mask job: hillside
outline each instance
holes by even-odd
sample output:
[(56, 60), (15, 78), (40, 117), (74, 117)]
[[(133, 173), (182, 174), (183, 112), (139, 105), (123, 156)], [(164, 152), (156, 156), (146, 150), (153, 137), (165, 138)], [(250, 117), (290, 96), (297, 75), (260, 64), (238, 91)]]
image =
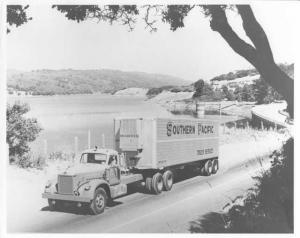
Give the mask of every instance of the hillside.
[[(270, 103), (277, 100), (282, 100), (282, 96), (267, 83), (260, 76), (256, 69), (248, 69), (244, 70), (239, 70), (220, 75), (205, 82), (202, 79), (196, 82), (188, 85), (180, 86), (169, 86), (157, 87), (149, 89), (146, 95), (149, 99), (153, 99), (164, 105), (173, 107), (173, 102), (185, 101), (183, 103), (188, 103), (192, 102), (196, 99), (202, 101), (235, 101), (254, 102), (258, 104), (263, 104)], [(279, 64), (280, 68), (291, 77), (294, 78), (294, 64)], [(196, 90), (195, 85), (200, 81), (204, 82), (202, 89), (201, 96), (198, 96), (194, 94)]]
[(143, 88), (161, 87), (167, 85), (183, 85), (188, 83), (180, 78), (167, 75), (143, 73), (144, 72), (127, 72), (116, 70), (110, 70), (106, 69), (98, 70), (75, 70), (71, 69), (61, 70), (44, 70), (37, 70), (28, 72), (12, 70), (8, 70), (7, 75), (7, 86), (12, 90), (17, 90), (30, 92), (34, 95), (74, 94), (102, 92), (103, 93), (112, 93), (122, 89), (134, 87)]
[[(210, 80), (211, 84), (214, 89), (221, 89), (223, 85), (229, 88), (234, 89), (237, 87), (242, 87), (245, 85), (253, 85), (256, 80), (260, 79), (260, 75), (256, 69), (247, 69), (245, 70), (238, 70), (217, 76), (211, 79)], [(294, 78), (294, 64), (279, 64), (279, 67), (286, 73), (291, 77)]]

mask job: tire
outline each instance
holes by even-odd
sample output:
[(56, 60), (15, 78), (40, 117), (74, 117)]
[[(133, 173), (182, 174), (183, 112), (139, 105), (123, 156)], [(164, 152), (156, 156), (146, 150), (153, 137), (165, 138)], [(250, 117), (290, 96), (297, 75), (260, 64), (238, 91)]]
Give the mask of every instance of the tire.
[(163, 175), (163, 184), (165, 191), (169, 191), (171, 190), (173, 185), (174, 179), (173, 173), (169, 170), (168, 170), (164, 172)]
[(100, 187), (96, 189), (94, 194), (94, 198), (91, 203), (90, 206), (90, 210), (92, 214), (97, 215), (103, 213), (107, 203), (107, 196), (106, 191), (102, 188)]
[(219, 168), (219, 166), (218, 159), (214, 159), (212, 163), (212, 174), (216, 174)]
[(160, 194), (162, 192), (163, 188), (163, 178), (161, 174), (159, 173), (157, 173), (153, 175), (152, 180), (152, 190), (154, 194)]
[(152, 178), (151, 177), (147, 177), (145, 180), (145, 186), (146, 190), (150, 193), (152, 192)]
[(204, 171), (206, 176), (210, 176), (212, 173), (212, 161), (211, 160), (207, 160), (204, 166)]

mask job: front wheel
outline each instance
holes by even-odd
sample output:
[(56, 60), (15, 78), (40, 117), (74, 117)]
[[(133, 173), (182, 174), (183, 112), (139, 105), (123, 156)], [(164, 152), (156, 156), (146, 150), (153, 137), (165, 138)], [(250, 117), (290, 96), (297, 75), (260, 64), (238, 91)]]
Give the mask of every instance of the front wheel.
[(96, 189), (94, 194), (94, 198), (91, 203), (90, 206), (91, 213), (95, 215), (103, 213), (107, 203), (107, 196), (106, 191), (102, 188), (101, 187)]

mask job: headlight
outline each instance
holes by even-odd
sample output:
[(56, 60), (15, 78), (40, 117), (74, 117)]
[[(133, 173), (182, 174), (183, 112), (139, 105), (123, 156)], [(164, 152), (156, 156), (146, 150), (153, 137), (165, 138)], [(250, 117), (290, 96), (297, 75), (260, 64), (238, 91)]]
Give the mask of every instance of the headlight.
[(48, 180), (45, 186), (45, 188), (50, 188), (52, 184), (52, 183), (49, 179), (49, 182)]
[(88, 185), (85, 185), (84, 189), (87, 191), (91, 189), (91, 185), (87, 184)]

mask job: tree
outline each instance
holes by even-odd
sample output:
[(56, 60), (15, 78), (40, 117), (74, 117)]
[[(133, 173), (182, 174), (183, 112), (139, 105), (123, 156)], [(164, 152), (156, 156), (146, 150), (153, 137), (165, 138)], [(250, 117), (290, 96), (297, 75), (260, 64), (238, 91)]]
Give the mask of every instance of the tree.
[[(256, 19), (254, 13), (249, 5), (237, 5), (233, 6), (219, 5), (170, 5), (166, 6), (158, 5), (148, 5), (142, 6), (140, 10), (136, 5), (107, 5), (102, 7), (95, 5), (54, 5), (53, 7), (65, 14), (67, 18), (78, 22), (90, 19), (97, 19), (100, 21), (107, 21), (111, 23), (118, 22), (128, 26), (131, 31), (136, 21), (136, 16), (143, 12), (146, 25), (152, 31), (157, 31), (155, 24), (157, 20), (150, 17), (152, 16), (161, 16), (162, 21), (170, 24), (170, 28), (174, 31), (184, 26), (184, 19), (192, 9), (199, 8), (203, 12), (205, 16), (210, 18), (210, 26), (212, 30), (218, 32), (234, 51), (245, 59), (255, 67), (262, 77), (266, 81), (284, 97), (288, 104), (288, 110), (292, 119), (294, 112), (294, 81), (278, 67), (274, 60), (271, 48), (267, 37), (263, 29)], [(238, 35), (232, 28), (227, 19), (226, 12), (227, 9), (236, 10), (241, 17), (243, 24), (243, 28), (247, 36), (251, 41), (252, 45), (247, 43), (242, 39)]]
[(28, 9), (29, 5), (24, 6), (20, 5), (7, 5), (7, 32), (8, 34), (11, 30), (9, 28), (13, 26), (18, 27), (32, 19), (31, 17), (28, 17), (26, 10)]
[(253, 89), (252, 85), (245, 84), (242, 89), (242, 101), (252, 102), (255, 101), (254, 92), (253, 94)]
[(276, 100), (282, 100), (282, 96), (268, 84), (268, 83), (261, 79), (259, 79), (255, 81), (253, 85), (253, 89), (254, 93), (253, 94), (257, 103), (257, 104), (261, 104), (270, 103)]
[(34, 141), (37, 137), (39, 133), (42, 129), (35, 118), (25, 118), (24, 116), (30, 109), (28, 104), (22, 104), (18, 102), (12, 105), (9, 104), (7, 105), (6, 116), (7, 132), (6, 141), (9, 146), (9, 155), (10, 159), (23, 156), (26, 153), (30, 151), (28, 143)]
[(203, 95), (204, 84), (204, 80), (202, 79), (200, 79), (194, 83), (194, 85), (195, 93), (193, 94), (193, 98), (195, 98), (199, 97)]
[(230, 101), (232, 101), (236, 99), (234, 94), (232, 90), (229, 90), (227, 86), (225, 85), (223, 85), (221, 89), (222, 89), (222, 91), (224, 94), (226, 99)]

